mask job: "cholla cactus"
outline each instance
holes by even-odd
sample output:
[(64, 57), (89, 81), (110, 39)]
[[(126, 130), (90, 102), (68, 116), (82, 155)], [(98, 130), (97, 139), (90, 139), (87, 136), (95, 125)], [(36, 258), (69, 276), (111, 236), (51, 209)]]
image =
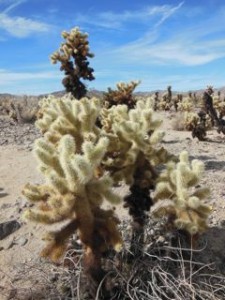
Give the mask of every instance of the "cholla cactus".
[(202, 188), (194, 188), (199, 182), (202, 176), (204, 169), (204, 164), (198, 160), (193, 160), (190, 164), (188, 157), (188, 153), (184, 150), (180, 155), (180, 161), (176, 164), (171, 162), (167, 164), (167, 169), (160, 174), (156, 187), (155, 194), (153, 199), (155, 203), (151, 210), (156, 217), (168, 216), (168, 220), (172, 226), (185, 231), (192, 236), (203, 232), (207, 229), (207, 220), (208, 216), (211, 211), (211, 207), (202, 201), (209, 195), (209, 189), (204, 187)]
[[(126, 197), (125, 201), (135, 222), (143, 227), (147, 212), (152, 204), (149, 194), (149, 190), (154, 187), (156, 176), (155, 166), (165, 162), (171, 157), (165, 149), (157, 145), (163, 137), (164, 133), (158, 129), (161, 124), (160, 120), (154, 120), (151, 99), (143, 100), (138, 101), (135, 109), (130, 109), (125, 105), (114, 106), (109, 109), (105, 108), (101, 110), (101, 101), (95, 98), (89, 99), (83, 97), (80, 101), (72, 100), (68, 95), (60, 99), (52, 98), (43, 100), (42, 104), (43, 114), (42, 118), (36, 122), (37, 127), (44, 133), (45, 146), (50, 145), (60, 153), (61, 141), (67, 135), (74, 139), (76, 153), (82, 153), (83, 149), (83, 145), (87, 140), (93, 147), (102, 136), (109, 141), (105, 145), (105, 153), (101, 158), (101, 162), (94, 167), (94, 173), (95, 179), (102, 177), (105, 172), (109, 172), (114, 184), (122, 181), (131, 186), (131, 195)], [(38, 147), (36, 147), (36, 153), (40, 159), (47, 162), (53, 166), (58, 168), (58, 174), (61, 167), (60, 159), (49, 153), (46, 159), (46, 153)], [(40, 165), (40, 169), (47, 177), (48, 171), (45, 165)], [(96, 121), (99, 116), (100, 111), (101, 128), (96, 126)]]
[(185, 111), (190, 112), (194, 110), (194, 103), (192, 98), (188, 97), (184, 97), (181, 102), (178, 103), (178, 111)]
[(67, 241), (71, 234), (77, 232), (85, 250), (85, 267), (88, 274), (98, 283), (102, 280), (104, 273), (101, 268), (101, 260), (102, 254), (111, 248), (119, 250), (122, 244), (122, 240), (117, 228), (118, 219), (114, 216), (114, 210), (105, 210), (101, 208), (103, 201), (107, 200), (113, 204), (119, 203), (120, 198), (112, 192), (113, 181), (104, 170), (100, 176), (96, 176), (96, 171), (107, 152), (109, 141), (108, 137), (100, 136), (100, 132), (95, 124), (99, 109), (100, 102), (96, 99), (91, 100), (84, 98), (79, 101), (64, 98), (64, 99), (53, 99), (44, 113), (43, 118), (38, 121), (38, 125), (45, 133), (44, 137), (37, 140), (35, 144), (34, 150), (39, 162), (39, 169), (46, 178), (46, 185), (26, 185), (22, 193), (35, 204), (36, 208), (25, 211), (25, 217), (30, 220), (47, 224), (61, 223), (65, 221), (70, 222), (58, 231), (47, 235), (48, 245), (42, 252), (43, 256), (49, 257), (56, 262), (62, 255), (65, 249)]
[(130, 194), (124, 198), (125, 206), (129, 208), (129, 212), (133, 219), (133, 233), (131, 243), (131, 251), (135, 256), (140, 253), (142, 246), (144, 231), (144, 227), (147, 216), (146, 214), (149, 210), (152, 203), (149, 190), (154, 188), (157, 173), (154, 167), (165, 162), (171, 157), (165, 149), (157, 146), (165, 134), (158, 129), (161, 124), (161, 120), (154, 120), (152, 106), (152, 99), (150, 98), (145, 101), (138, 101), (135, 109), (130, 110), (124, 105), (114, 106), (109, 109), (103, 109), (102, 114), (102, 129), (109, 138), (110, 142), (108, 149), (108, 154), (106, 158), (103, 162), (104, 169), (108, 170), (115, 182), (123, 181), (130, 186)]
[(200, 119), (197, 113), (186, 111), (185, 111), (183, 115), (184, 129), (189, 130), (193, 130), (199, 122)]
[(216, 96), (215, 94), (213, 97), (213, 105), (215, 109), (218, 109), (220, 105), (221, 101), (221, 94), (219, 90)]
[(168, 103), (171, 103), (172, 99), (172, 87), (170, 86), (167, 87), (167, 92), (163, 93), (162, 98), (166, 100), (165, 101)]
[(170, 102), (169, 103), (165, 97), (164, 97), (160, 99), (157, 106), (158, 110), (165, 111), (169, 111), (171, 109), (172, 105)]
[(219, 118), (223, 118), (225, 115), (225, 102), (222, 102), (222, 101), (218, 103), (217, 110), (219, 113)]
[(136, 108), (129, 110), (127, 106), (125, 105), (114, 106), (109, 109), (102, 109), (101, 116), (102, 130), (106, 136), (110, 138), (110, 142), (109, 146), (107, 159), (105, 159), (103, 163), (105, 167), (113, 170), (112, 175), (115, 181), (125, 180), (126, 184), (133, 184), (134, 180), (133, 176), (138, 158), (142, 153), (152, 166), (155, 166), (166, 161), (168, 157), (168, 153), (164, 148), (155, 146), (163, 139), (164, 132), (159, 129), (162, 122), (161, 120), (154, 119), (151, 100), (150, 98), (145, 101), (139, 100), (136, 105)]
[(93, 68), (90, 68), (87, 58), (92, 58), (94, 55), (89, 50), (88, 34), (80, 31), (78, 27), (74, 27), (70, 32), (63, 31), (62, 36), (66, 41), (62, 44), (58, 51), (54, 52), (51, 56), (51, 60), (53, 64), (56, 64), (58, 60), (61, 64), (60, 70), (65, 72), (66, 77), (64, 78), (62, 82), (65, 87), (67, 92), (71, 92), (76, 99), (80, 99), (86, 95), (87, 90), (85, 84), (80, 80), (82, 79), (91, 81), (95, 79), (93, 75)]
[(126, 83), (128, 84), (122, 82), (117, 84), (117, 90), (113, 90), (110, 88), (108, 88), (108, 92), (104, 93), (104, 98), (103, 100), (105, 104), (105, 106), (109, 108), (110, 107), (114, 105), (125, 104), (130, 108), (128, 109), (134, 108), (136, 101), (133, 95), (133, 92), (136, 87), (140, 84), (140, 81), (131, 81), (130, 83)]

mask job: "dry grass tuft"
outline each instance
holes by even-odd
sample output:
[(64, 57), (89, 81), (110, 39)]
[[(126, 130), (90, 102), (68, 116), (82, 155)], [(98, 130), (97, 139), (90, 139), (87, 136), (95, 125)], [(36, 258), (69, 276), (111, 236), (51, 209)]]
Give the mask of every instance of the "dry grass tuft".
[(32, 123), (36, 120), (36, 116), (39, 108), (38, 106), (38, 102), (36, 98), (35, 99), (24, 96), (23, 98), (19, 99), (10, 98), (0, 99), (0, 115), (3, 116), (7, 116), (9, 117), (17, 123), (21, 124), (28, 123)]
[[(111, 252), (104, 261), (105, 268), (108, 272), (98, 289), (95, 299), (111, 299), (124, 300), (128, 299), (137, 300), (181, 300), (185, 299), (190, 300), (219, 300), (224, 299), (225, 291), (225, 273), (218, 269), (214, 263), (206, 264), (202, 258), (204, 258), (206, 245), (200, 249), (195, 249), (186, 247), (185, 240), (177, 235), (170, 235), (165, 241), (155, 230), (154, 235), (148, 234), (146, 240), (145, 250), (142, 256), (134, 259), (127, 249), (129, 248), (128, 240), (127, 225), (123, 227), (123, 233), (125, 240), (125, 249), (118, 256)], [(18, 279), (13, 281), (7, 291), (16, 300), (42, 299), (43, 300), (63, 299), (70, 300), (88, 300), (92, 299), (87, 288), (87, 282), (82, 269), (82, 259), (83, 253), (79, 245), (76, 241), (72, 241), (71, 248), (67, 253), (62, 266), (53, 266), (43, 261), (38, 261), (32, 266), (29, 264), (22, 264)], [(107, 284), (111, 292), (109, 297), (103, 298), (101, 294), (101, 289), (103, 282)], [(0, 287), (0, 292), (6, 294), (6, 288)], [(172, 246), (175, 242), (176, 246)]]
[(174, 117), (175, 118), (173, 118), (171, 123), (172, 127), (173, 130), (182, 131), (186, 130), (186, 128), (184, 118), (184, 114), (182, 112), (178, 112)]

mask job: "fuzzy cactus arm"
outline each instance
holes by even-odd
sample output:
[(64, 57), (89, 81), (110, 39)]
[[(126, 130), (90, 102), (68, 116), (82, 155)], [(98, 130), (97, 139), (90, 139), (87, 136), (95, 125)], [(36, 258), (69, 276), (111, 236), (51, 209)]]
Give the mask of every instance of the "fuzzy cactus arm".
[(209, 190), (206, 188), (199, 188), (195, 189), (195, 185), (200, 182), (204, 169), (204, 165), (201, 161), (193, 160), (190, 164), (187, 151), (183, 151), (180, 155), (180, 160), (177, 164), (171, 163), (168, 165), (167, 170), (162, 173), (157, 182), (154, 198), (155, 205), (153, 205), (152, 211), (154, 215), (159, 216), (163, 213), (168, 216), (170, 216), (169, 220), (173, 220), (173, 225), (180, 229), (186, 230), (191, 235), (203, 232), (207, 227), (207, 220), (212, 208), (203, 201), (209, 194)]
[[(71, 99), (70, 94), (58, 99), (51, 96), (51, 102), (45, 103), (44, 101), (44, 108), (42, 117), (36, 122), (36, 126), (48, 137), (48, 141), (50, 141), (54, 144), (58, 142), (63, 135), (69, 134), (73, 136), (76, 142), (78, 149), (80, 148), (84, 140), (90, 140), (95, 141), (98, 134), (99, 134), (100, 130), (96, 125), (96, 120), (99, 114), (101, 102), (99, 99), (95, 98), (90, 99), (84, 98), (80, 99), (81, 104), (79, 105), (76, 100), (72, 99)], [(54, 118), (49, 115), (50, 110), (55, 116)]]
[(119, 180), (123, 180), (127, 183), (132, 184), (133, 180), (132, 178), (136, 169), (138, 156), (142, 153), (142, 154), (151, 165), (158, 165), (167, 162), (171, 157), (167, 151), (163, 148), (157, 148), (165, 133), (160, 128), (162, 121), (155, 119), (150, 99), (146, 100), (137, 100), (135, 108), (129, 110), (127, 106), (123, 105), (112, 106), (109, 110), (103, 109), (101, 115), (101, 121), (103, 125), (102, 129), (105, 135), (109, 137), (110, 143), (108, 149), (109, 150), (107, 158), (103, 161), (103, 165), (112, 173), (116, 182)]

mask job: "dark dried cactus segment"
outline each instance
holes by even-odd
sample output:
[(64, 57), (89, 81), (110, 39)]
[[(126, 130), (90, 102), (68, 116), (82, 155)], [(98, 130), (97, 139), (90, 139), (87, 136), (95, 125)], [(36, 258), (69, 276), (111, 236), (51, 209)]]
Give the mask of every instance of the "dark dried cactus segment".
[(144, 227), (147, 221), (148, 217), (147, 212), (149, 212), (151, 205), (153, 204), (150, 195), (149, 188), (142, 188), (135, 184), (130, 187), (130, 194), (125, 197), (124, 200), (125, 204), (124, 205), (125, 208), (128, 208), (130, 214), (133, 220), (132, 229), (132, 235), (131, 239), (130, 250), (132, 254), (132, 257), (136, 257), (141, 255), (143, 249), (142, 248), (144, 244), (144, 231), (145, 233)]
[(207, 136), (206, 129), (206, 114), (203, 112), (199, 112), (198, 114), (200, 118), (200, 122), (194, 124), (194, 126), (192, 130), (192, 136), (193, 138), (197, 137), (199, 141), (205, 141), (206, 139), (206, 134)]

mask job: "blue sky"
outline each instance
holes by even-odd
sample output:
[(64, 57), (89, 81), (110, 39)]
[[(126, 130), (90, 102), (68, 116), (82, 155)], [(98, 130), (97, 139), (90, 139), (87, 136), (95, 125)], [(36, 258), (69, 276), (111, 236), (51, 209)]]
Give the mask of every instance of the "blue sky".
[(63, 75), (59, 70), (59, 64), (51, 65), (49, 58), (50, 54), (59, 48), (62, 39), (60, 33), (64, 30), (68, 31), (75, 26), (79, 26), (81, 30), (89, 33), (90, 49), (96, 56), (90, 60), (90, 65), (94, 68), (95, 80), (87, 83), (88, 87), (105, 90), (109, 87), (114, 88), (118, 81), (142, 80), (136, 91), (149, 91), (157, 89), (162, 89), (171, 84), (174, 90), (184, 91), (203, 88), (209, 84), (215, 87), (225, 86), (225, 0), (197, 0), (175, 1), (164, 0), (145, 1), (117, 0), (110, 1), (102, 0), (84, 0), (80, 1), (70, 0), (0, 0), (0, 93), (29, 94), (37, 94), (48, 93), (64, 89), (61, 83)]

